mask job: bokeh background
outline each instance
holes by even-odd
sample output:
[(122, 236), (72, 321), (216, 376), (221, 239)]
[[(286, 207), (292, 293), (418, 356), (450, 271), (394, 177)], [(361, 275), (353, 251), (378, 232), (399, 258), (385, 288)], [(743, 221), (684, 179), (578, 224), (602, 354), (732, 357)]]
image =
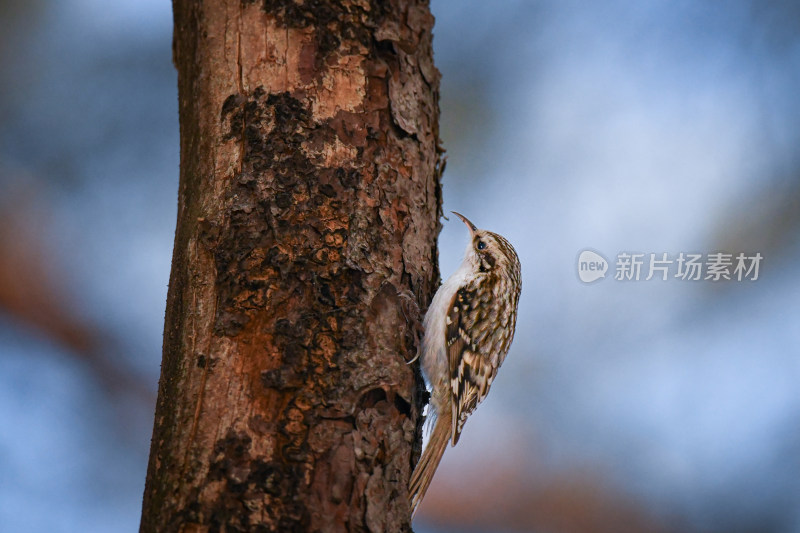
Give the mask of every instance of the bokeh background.
[[(511, 239), (522, 258), (524, 282), (517, 337), (489, 398), (470, 420), (458, 447), (448, 452), (416, 522), (419, 533), (496, 531), (575, 532), (800, 532), (800, 70), (800, 4), (787, 0), (523, 1), (433, 0), (435, 61), (442, 74), (442, 137), (450, 159), (444, 178), (444, 205)], [(176, 212), (178, 145), (176, 74), (171, 64), (171, 8), (167, 0), (4, 0), (0, 10), (0, 532), (137, 531), (159, 369), (162, 326)], [(613, 260), (618, 252), (760, 252), (764, 257), (757, 282), (659, 281), (580, 283), (576, 271), (577, 254), (589, 246)], [(463, 224), (451, 217), (440, 237), (440, 262), (444, 277), (456, 268), (467, 240)]]

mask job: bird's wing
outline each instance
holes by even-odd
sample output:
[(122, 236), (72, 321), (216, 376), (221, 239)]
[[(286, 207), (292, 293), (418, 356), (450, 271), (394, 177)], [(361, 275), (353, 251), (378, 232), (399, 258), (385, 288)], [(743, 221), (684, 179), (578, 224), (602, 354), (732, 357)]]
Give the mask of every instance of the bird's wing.
[(453, 398), (452, 407), (452, 445), (456, 444), (466, 420), (488, 393), (492, 381), (505, 354), (492, 353), (493, 349), (491, 330), (497, 317), (492, 317), (491, 291), (483, 290), (483, 285), (487, 280), (483, 277), (478, 277), (457, 290), (449, 307), (446, 322), (446, 341)]

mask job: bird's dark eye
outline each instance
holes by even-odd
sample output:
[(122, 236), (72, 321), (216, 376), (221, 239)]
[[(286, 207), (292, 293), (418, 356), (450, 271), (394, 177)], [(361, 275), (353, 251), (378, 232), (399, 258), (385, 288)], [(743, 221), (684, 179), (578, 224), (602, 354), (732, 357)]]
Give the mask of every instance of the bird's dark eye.
[(478, 250), (484, 250), (486, 247), (486, 243), (483, 241), (478, 241), (477, 245), (476, 246)]

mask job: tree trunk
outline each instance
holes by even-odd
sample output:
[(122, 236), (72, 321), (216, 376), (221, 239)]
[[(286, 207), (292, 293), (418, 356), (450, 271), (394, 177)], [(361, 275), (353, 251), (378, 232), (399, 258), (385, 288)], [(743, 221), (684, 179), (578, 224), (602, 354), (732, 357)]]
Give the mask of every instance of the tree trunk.
[(417, 366), (405, 364), (416, 354), (420, 318), (438, 282), (436, 239), (441, 211), (440, 166), (438, 143), (438, 72), (432, 63), (432, 18), (425, 0), (293, 0), (255, 2), (243, 0), (174, 0), (174, 60), (178, 69), (181, 145), (179, 211), (166, 314), (162, 369), (140, 531), (409, 531), (410, 527), (407, 483), (420, 446), (420, 415), (424, 394)]

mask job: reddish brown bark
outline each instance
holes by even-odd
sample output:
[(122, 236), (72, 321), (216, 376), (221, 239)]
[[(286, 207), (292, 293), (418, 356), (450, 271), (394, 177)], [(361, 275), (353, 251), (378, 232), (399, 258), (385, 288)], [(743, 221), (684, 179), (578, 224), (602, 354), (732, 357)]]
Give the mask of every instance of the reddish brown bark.
[(422, 390), (416, 366), (405, 365), (416, 354), (416, 329), (438, 281), (435, 239), (439, 229), (438, 73), (432, 62), (431, 35), (433, 20), (425, 1), (322, 0), (259, 2), (232, 0), (174, 0), (174, 58), (178, 69), (181, 131), (181, 170), (178, 220), (166, 316), (162, 371), (143, 509), (141, 531), (409, 531), (407, 482), (418, 447)]

